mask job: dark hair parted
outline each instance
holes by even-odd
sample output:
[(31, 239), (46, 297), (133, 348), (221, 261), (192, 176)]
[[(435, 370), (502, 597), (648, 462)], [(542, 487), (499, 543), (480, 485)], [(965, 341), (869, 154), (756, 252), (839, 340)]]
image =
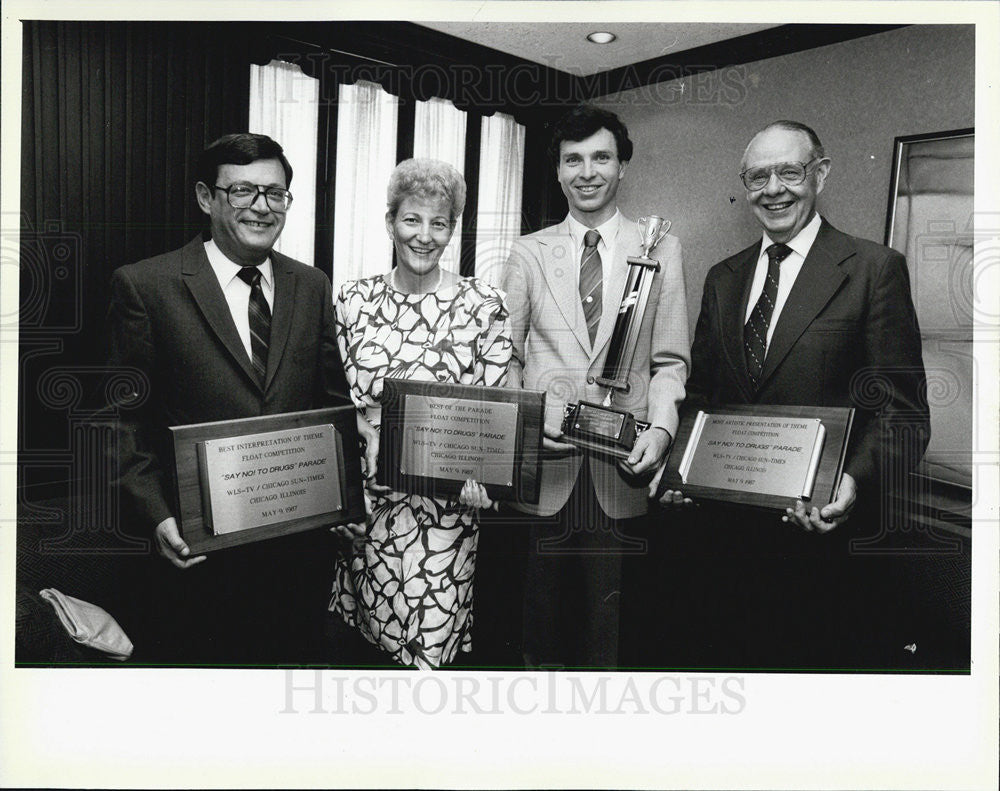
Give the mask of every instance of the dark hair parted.
[(604, 128), (611, 132), (615, 139), (619, 161), (625, 162), (631, 159), (633, 151), (633, 145), (625, 125), (615, 113), (587, 104), (580, 104), (567, 113), (555, 124), (548, 152), (549, 160), (553, 167), (558, 167), (562, 141), (582, 141)]
[(219, 167), (224, 164), (247, 165), (259, 160), (276, 159), (280, 161), (286, 177), (285, 189), (290, 188), (293, 174), (292, 168), (278, 143), (266, 135), (249, 133), (235, 133), (222, 136), (209, 145), (200, 156), (197, 164), (196, 179), (210, 187), (214, 186), (217, 180)]

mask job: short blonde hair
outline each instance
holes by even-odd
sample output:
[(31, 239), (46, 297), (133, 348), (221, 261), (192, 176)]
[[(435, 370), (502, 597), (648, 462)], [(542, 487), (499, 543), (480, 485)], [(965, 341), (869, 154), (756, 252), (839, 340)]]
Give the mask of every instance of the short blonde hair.
[(390, 218), (394, 220), (400, 205), (406, 197), (436, 198), (445, 199), (450, 205), (450, 220), (453, 226), (464, 210), (466, 198), (466, 186), (463, 176), (452, 166), (439, 159), (406, 159), (397, 165), (390, 176), (387, 193), (387, 205)]

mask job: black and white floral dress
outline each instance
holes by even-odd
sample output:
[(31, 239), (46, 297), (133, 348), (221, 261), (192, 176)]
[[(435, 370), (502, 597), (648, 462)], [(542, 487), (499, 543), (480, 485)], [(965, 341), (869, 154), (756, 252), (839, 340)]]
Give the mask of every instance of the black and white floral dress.
[[(446, 499), (392, 492), (371, 501), (372, 518), (365, 541), (349, 556), (338, 557), (330, 608), (402, 664), (431, 669), (451, 662), (459, 650), (471, 651), (473, 585), (479, 521), (474, 511), (459, 504), (456, 496)], [(384, 377), (499, 387), (505, 382), (512, 349), (508, 315), (500, 291), (475, 278), (462, 278), (455, 284), (427, 294), (406, 294), (393, 288), (387, 277), (377, 276), (347, 283), (335, 301), (338, 339), (354, 403), (374, 426), (381, 424), (379, 402)]]

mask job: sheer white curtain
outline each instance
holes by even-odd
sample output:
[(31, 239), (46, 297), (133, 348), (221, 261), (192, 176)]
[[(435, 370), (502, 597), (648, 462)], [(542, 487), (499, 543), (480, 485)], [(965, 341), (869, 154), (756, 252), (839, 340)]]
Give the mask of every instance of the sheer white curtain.
[(508, 115), (497, 113), (492, 116), (482, 118), (479, 170), (479, 188), (476, 245), (476, 275), (494, 285), (499, 285), (502, 268), (507, 258), (513, 241), (520, 235), (525, 138), (525, 128)]
[(314, 263), (317, 147), (319, 81), (303, 73), (297, 65), (275, 60), (264, 66), (251, 65), (249, 115), (249, 132), (269, 135), (280, 144), (293, 169), (293, 179), (290, 189), (294, 197), (282, 234), (275, 245), (275, 250), (310, 265)]
[(334, 220), (333, 283), (335, 297), (344, 282), (389, 271), (392, 253), (384, 221), (388, 179), (396, 163), (396, 147), (398, 98), (385, 92), (379, 85), (359, 80), (355, 85), (341, 85), (339, 89)]
[[(465, 148), (467, 113), (457, 109), (449, 100), (433, 98), (427, 101), (418, 101), (415, 108), (414, 158), (433, 158), (452, 164), (464, 177)], [(461, 219), (459, 216), (452, 238), (441, 259), (441, 267), (458, 273), (460, 262)]]

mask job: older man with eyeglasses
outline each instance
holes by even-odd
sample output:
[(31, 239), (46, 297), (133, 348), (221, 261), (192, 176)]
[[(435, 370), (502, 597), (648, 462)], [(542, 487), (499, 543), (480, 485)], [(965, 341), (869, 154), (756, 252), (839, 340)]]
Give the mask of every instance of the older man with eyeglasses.
[(321, 646), (334, 551), (326, 531), (308, 532), (226, 550), (210, 558), (192, 556), (178, 529), (168, 426), (262, 416), (346, 403), (347, 385), (337, 349), (330, 281), (321, 271), (283, 256), (273, 249), (292, 203), (292, 169), (279, 144), (267, 136), (243, 133), (223, 136), (202, 152), (193, 191), (210, 230), (178, 250), (117, 269), (111, 278), (109, 373), (125, 368), (141, 371), (143, 386), (114, 405), (118, 412), (117, 455), (118, 480), (127, 524), (146, 532), (162, 559), (144, 564), (131, 582), (132, 616), (125, 630), (136, 634), (136, 661), (241, 664), (322, 661), (329, 654)]
[[(839, 491), (832, 502), (807, 506), (799, 500), (781, 516), (703, 505), (698, 522), (711, 536), (699, 556), (711, 558), (711, 570), (691, 575), (712, 607), (692, 618), (708, 659), (742, 667), (826, 667), (891, 650), (881, 634), (853, 632), (861, 615), (874, 607), (886, 611), (885, 589), (877, 602), (864, 557), (851, 556), (849, 537), (876, 535), (884, 528), (881, 492), (916, 466), (929, 440), (929, 417), (920, 337), (905, 258), (889, 248), (842, 233), (817, 213), (816, 202), (831, 172), (831, 162), (813, 129), (794, 121), (775, 121), (754, 136), (743, 154), (740, 175), (751, 211), (764, 233), (751, 246), (713, 267), (706, 278), (693, 346), (685, 410), (724, 404), (774, 404), (854, 407), (856, 412)], [(681, 491), (667, 491), (660, 500), (665, 506), (683, 509), (693, 504)]]

